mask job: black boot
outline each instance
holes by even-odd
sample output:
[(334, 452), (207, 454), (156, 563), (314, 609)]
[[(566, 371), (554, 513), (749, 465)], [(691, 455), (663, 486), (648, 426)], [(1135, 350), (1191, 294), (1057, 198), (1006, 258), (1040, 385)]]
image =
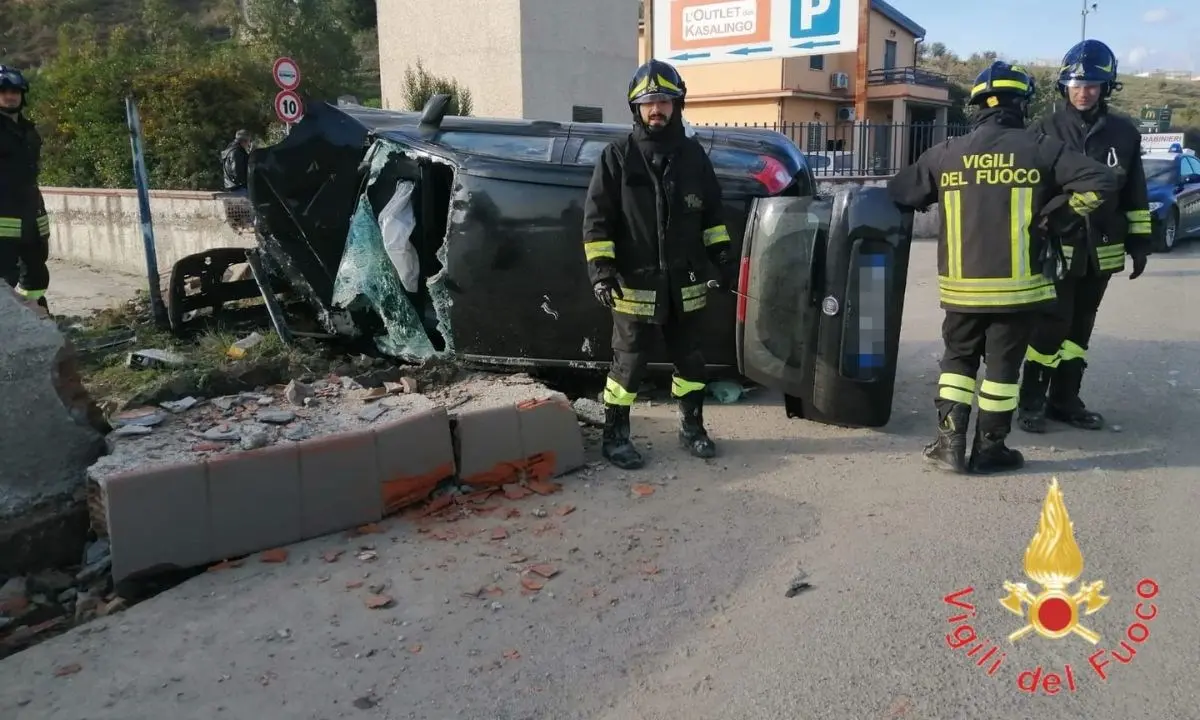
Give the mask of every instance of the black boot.
[(695, 391), (679, 398), (679, 440), (682, 447), (695, 457), (706, 459), (715, 457), (716, 453), (715, 445), (708, 435), (704, 427), (703, 416), (704, 391)]
[(605, 421), (602, 438), (602, 456), (613, 465), (621, 469), (630, 470), (637, 469), (643, 466), (644, 460), (632, 443), (630, 437), (630, 406), (605, 405)]
[(925, 458), (945, 470), (964, 475), (967, 471), (966, 446), (966, 437), (970, 414), (971, 406), (963, 403), (950, 403), (946, 401), (939, 401), (939, 422), (937, 438), (925, 447), (923, 453)]
[(1104, 426), (1104, 419), (1101, 414), (1088, 410), (1079, 396), (1086, 363), (1083, 359), (1072, 359), (1060, 363), (1053, 376), (1046, 412), (1048, 418), (1082, 429), (1099, 430)]
[(1018, 425), (1022, 430), (1032, 433), (1044, 433), (1046, 429), (1046, 419), (1047, 393), (1053, 370), (1043, 365), (1027, 360), (1024, 365), (1019, 398)]
[(1008, 433), (1004, 431), (993, 431), (981, 432), (977, 426), (972, 447), (970, 462), (970, 472), (977, 474), (991, 474), (1016, 471), (1024, 466), (1024, 456), (1018, 451), (1010, 448), (1004, 443)]

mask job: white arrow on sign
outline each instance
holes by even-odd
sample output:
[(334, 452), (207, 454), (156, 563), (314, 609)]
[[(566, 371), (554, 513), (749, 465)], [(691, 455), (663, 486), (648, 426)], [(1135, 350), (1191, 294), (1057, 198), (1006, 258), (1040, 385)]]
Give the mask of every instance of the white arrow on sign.
[(297, 64), (291, 58), (285, 57), (280, 57), (274, 62), (272, 70), (273, 77), (275, 82), (280, 89), (287, 91), (295, 90), (300, 85), (300, 72)]
[(277, 95), (274, 102), (274, 106), (278, 119), (285, 124), (293, 124), (299, 121), (304, 115), (304, 108), (303, 103), (298, 94), (291, 90), (282, 90)]

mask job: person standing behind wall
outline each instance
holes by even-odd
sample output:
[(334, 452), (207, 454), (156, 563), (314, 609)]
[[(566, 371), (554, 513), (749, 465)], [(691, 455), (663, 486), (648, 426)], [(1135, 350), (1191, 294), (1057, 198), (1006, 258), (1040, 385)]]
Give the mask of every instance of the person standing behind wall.
[(721, 216), (722, 195), (711, 160), (698, 141), (688, 136), (682, 117), (687, 87), (674, 67), (654, 59), (638, 68), (629, 85), (627, 98), (635, 126), (628, 136), (607, 146), (596, 164), (584, 205), (583, 244), (589, 278), (598, 301), (613, 312), (613, 357), (604, 392), (605, 416), (601, 454), (613, 465), (627, 470), (642, 467), (644, 460), (630, 439), (630, 413), (657, 337), (662, 335), (675, 370), (671, 393), (679, 402), (679, 441), (688, 452), (699, 458), (713, 458), (717, 451), (703, 423), (706, 362), (699, 345), (705, 328), (702, 322), (712, 264), (718, 266), (723, 283), (732, 287), (735, 268), (729, 249), (732, 242)]
[(49, 252), (50, 224), (38, 182), (42, 140), (34, 125), (24, 114), (29, 84), (21, 71), (0, 64), (0, 276), (22, 296), (48, 309), (46, 297), (50, 276), (47, 264)]
[(237, 131), (235, 138), (221, 153), (224, 188), (229, 192), (245, 193), (247, 188), (247, 181), (249, 153), (252, 148), (252, 138), (249, 131), (243, 129)]

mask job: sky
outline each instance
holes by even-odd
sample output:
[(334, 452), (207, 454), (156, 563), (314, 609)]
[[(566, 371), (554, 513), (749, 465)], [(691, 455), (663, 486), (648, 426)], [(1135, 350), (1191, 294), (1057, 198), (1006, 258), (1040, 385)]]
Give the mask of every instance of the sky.
[[(1060, 59), (1069, 47), (1081, 39), (1082, 2), (1078, 0), (1007, 0), (995, 3), (984, 0), (889, 0), (892, 5), (925, 28), (927, 43), (942, 42), (956, 54), (967, 56), (976, 51), (995, 50), (1002, 59), (1026, 61), (1042, 59)], [(1119, 73), (1160, 69), (1200, 73), (1200, 0), (1096, 0), (1097, 10), (1088, 14), (1086, 20), (1087, 37), (1105, 41), (1119, 57)]]

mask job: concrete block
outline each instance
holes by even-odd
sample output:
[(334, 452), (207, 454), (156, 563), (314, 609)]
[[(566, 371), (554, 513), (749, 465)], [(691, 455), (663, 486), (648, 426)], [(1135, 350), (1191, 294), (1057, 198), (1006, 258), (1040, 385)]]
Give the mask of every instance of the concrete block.
[(303, 538), (311, 538), (377, 521), (381, 518), (382, 508), (379, 491), (380, 475), (376, 447), (376, 437), (370, 430), (312, 439), (298, 444), (301, 509), (301, 533)]
[(107, 478), (103, 483), (107, 520), (112, 551), (112, 573), (115, 582), (143, 571), (174, 566), (185, 568), (205, 563), (212, 558), (212, 539), (209, 521), (209, 506), (206, 464), (194, 464), (162, 466)]
[(457, 415), (455, 426), (454, 439), (459, 476), (465, 484), (475, 487), (495, 487), (522, 480), (524, 455), (521, 437), (519, 415), (515, 403), (508, 403), (503, 405), (468, 411)]
[[(302, 524), (300, 474), (300, 453), (297, 445), (272, 447), (208, 459), (209, 514), (212, 534), (211, 560), (236, 557), (302, 540)], [(110, 534), (116, 530), (110, 521)]]
[(565, 396), (559, 394), (551, 398), (529, 400), (517, 404), (520, 437), (529, 479), (543, 480), (563, 474), (585, 464), (583, 440), (576, 415), (569, 401)]
[(385, 515), (394, 513), (429, 496), (441, 481), (453, 476), (457, 468), (447, 411), (442, 406), (406, 415), (403, 419), (382, 425), (374, 429), (379, 470), (380, 486), (377, 490), (377, 500), (381, 489), (382, 508)]
[[(82, 549), (86, 536), (74, 532), (77, 522), (66, 523), (67, 533), (39, 530), (36, 543), (28, 541), (33, 528), (58, 526), (54, 516), (59, 509), (64, 517), (78, 515), (87, 469), (105, 449), (102, 436), (90, 423), (93, 408), (79, 382), (71, 348), (52, 320), (24, 303), (6, 284), (0, 282), (0, 398), (4, 398), (4, 410), (0, 415), (0, 521), (0, 574), (28, 572), (52, 565), (61, 553), (77, 555)], [(34, 522), (33, 514), (46, 520)]]

